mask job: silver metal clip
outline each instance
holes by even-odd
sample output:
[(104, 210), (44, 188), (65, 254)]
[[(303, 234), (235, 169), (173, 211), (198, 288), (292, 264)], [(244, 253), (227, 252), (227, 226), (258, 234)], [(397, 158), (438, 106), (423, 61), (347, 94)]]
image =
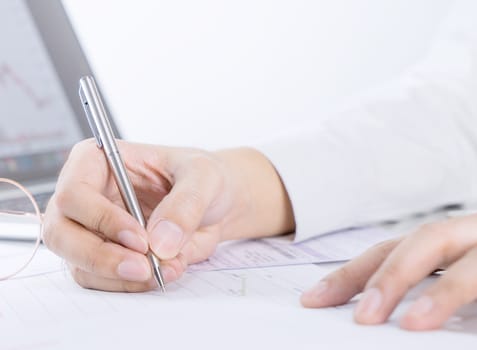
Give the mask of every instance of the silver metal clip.
[(79, 89), (79, 93), (80, 97), (87, 119), (89, 125), (97, 144), (98, 148), (102, 148), (103, 146), (102, 140), (96, 127), (96, 123), (93, 121), (93, 117), (91, 113), (89, 104), (81, 85), (80, 85)]

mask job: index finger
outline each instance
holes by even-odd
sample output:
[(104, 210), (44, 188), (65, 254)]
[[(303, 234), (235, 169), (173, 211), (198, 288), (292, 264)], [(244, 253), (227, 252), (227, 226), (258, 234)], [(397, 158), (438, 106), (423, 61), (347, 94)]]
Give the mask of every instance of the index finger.
[(129, 248), (145, 254), (148, 249), (148, 242), (146, 230), (123, 208), (115, 204), (89, 185), (84, 183), (79, 183), (73, 191), (73, 189), (65, 190), (61, 189), (53, 196), (52, 205), (56, 205), (59, 212), (64, 216), (80, 224), (92, 232), (101, 234), (111, 240)]
[(347, 302), (354, 296), (362, 291), (368, 280), (376, 271), (392, 250), (398, 245), (402, 238), (386, 241), (384, 241), (370, 248), (362, 254), (348, 262), (344, 265), (321, 280), (316, 286), (301, 295), (301, 302), (303, 306), (317, 308), (341, 305)]

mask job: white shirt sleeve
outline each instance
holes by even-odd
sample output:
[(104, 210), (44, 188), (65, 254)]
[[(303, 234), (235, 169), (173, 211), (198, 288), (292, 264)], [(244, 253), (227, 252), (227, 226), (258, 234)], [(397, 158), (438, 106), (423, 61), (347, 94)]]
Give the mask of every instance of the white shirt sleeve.
[(296, 240), (302, 240), (334, 230), (398, 219), (417, 213), (432, 210), (446, 205), (470, 203), (477, 201), (477, 1), (463, 1), (445, 25), (428, 57), (405, 76), (360, 101), (359, 105), (337, 115), (313, 129), (291, 135), (259, 148), (275, 166), (283, 181), (292, 202), (296, 223)]

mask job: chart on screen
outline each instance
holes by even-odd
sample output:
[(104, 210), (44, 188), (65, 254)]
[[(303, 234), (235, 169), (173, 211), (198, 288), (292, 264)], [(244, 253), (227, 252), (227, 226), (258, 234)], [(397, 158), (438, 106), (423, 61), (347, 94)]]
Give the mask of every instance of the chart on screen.
[(19, 1), (1, 1), (0, 7), (0, 157), (9, 157), (21, 155), (33, 151), (46, 152), (59, 146), (69, 146), (72, 139), (79, 139), (78, 131), (73, 118), (67, 118), (73, 113), (64, 93), (56, 72), (49, 59), (48, 53), (23, 2)]

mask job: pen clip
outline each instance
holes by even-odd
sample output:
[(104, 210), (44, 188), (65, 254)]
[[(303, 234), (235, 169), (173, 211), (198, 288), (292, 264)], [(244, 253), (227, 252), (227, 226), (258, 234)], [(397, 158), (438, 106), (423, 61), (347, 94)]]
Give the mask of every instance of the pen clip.
[(90, 107), (86, 97), (84, 94), (83, 90), (80, 86), (79, 93), (80, 97), (85, 113), (88, 123), (95, 139), (97, 144), (98, 148), (102, 148), (103, 146), (101, 138), (99, 133), (96, 127), (96, 123), (94, 122), (93, 117), (91, 113)]

